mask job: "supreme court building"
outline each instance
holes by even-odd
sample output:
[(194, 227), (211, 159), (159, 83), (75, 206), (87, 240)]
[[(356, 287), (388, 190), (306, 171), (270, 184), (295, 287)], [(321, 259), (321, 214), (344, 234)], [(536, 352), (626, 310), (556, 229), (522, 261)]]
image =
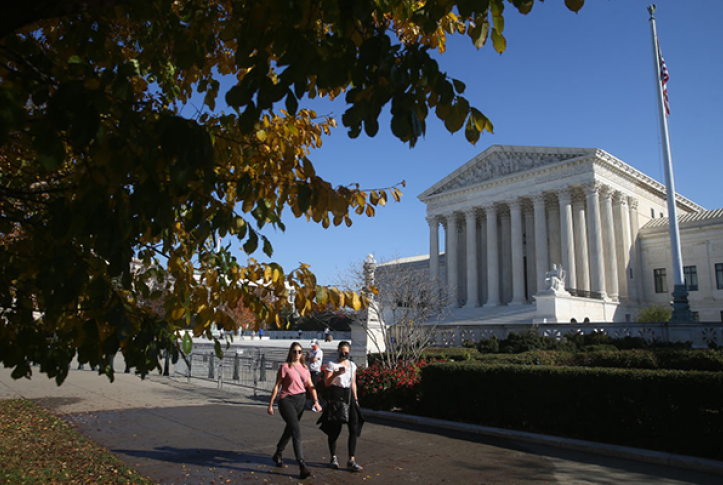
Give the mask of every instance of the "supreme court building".
[[(651, 303), (668, 304), (673, 287), (665, 186), (601, 149), (582, 148), (530, 147), (493, 145), (418, 196), (426, 205), (430, 239), (430, 256), (404, 258), (388, 264), (412, 265), (449, 285), (454, 311), (450, 320), (484, 323), (485, 315), (514, 315), (537, 322), (594, 321), (622, 322), (631, 320), (640, 308)], [(723, 316), (723, 210), (707, 211), (682, 195), (676, 195), (684, 265), (692, 311), (702, 320), (720, 321)], [(551, 288), (552, 279), (560, 283), (561, 288)]]

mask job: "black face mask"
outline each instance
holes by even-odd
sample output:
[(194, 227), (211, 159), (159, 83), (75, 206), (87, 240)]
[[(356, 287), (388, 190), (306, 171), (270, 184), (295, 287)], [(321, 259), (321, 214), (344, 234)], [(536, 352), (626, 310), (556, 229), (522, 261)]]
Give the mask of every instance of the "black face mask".
[(342, 361), (349, 360), (350, 356), (348, 355), (339, 354), (339, 360)]

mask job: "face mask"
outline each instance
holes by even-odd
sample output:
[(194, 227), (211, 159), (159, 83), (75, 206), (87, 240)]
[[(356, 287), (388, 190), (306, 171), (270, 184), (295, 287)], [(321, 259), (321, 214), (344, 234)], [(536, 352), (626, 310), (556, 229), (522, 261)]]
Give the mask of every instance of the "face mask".
[(314, 350), (317, 350), (318, 347), (314, 345), (313, 347), (312, 345), (312, 349)]
[(343, 361), (348, 360), (349, 360), (350, 355), (339, 354), (339, 360)]

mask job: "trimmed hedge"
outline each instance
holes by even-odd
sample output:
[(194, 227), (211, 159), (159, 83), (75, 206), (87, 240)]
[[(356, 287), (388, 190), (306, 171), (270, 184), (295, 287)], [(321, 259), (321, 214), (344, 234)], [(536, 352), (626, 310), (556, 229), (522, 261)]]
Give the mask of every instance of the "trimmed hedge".
[(510, 364), (513, 365), (558, 365), (561, 360), (566, 361), (570, 359), (571, 354), (566, 352), (554, 351), (532, 350), (534, 351), (525, 352), (518, 354), (489, 354), (481, 355), (478, 360), (483, 364), (488, 365)]
[(723, 377), (723, 373), (652, 370), (505, 365), (481, 365), (473, 363), (437, 363), (423, 367), (421, 377), (421, 408), (426, 415), (438, 418), (664, 451), (723, 460)]
[(429, 361), (437, 360), (456, 361), (467, 361), (479, 358), (481, 354), (476, 348), (442, 348), (430, 347), (423, 350), (422, 358)]
[(606, 346), (595, 346), (599, 349), (579, 352), (571, 352), (560, 350), (535, 350), (514, 354), (481, 354), (470, 348), (448, 348), (426, 349), (424, 355), (428, 361), (432, 355), (436, 360), (459, 361), (474, 359), (484, 364), (547, 365), (589, 367), (604, 367), (638, 369), (657, 369), (723, 372), (723, 351), (707, 349), (675, 349), (669, 348), (620, 350)]

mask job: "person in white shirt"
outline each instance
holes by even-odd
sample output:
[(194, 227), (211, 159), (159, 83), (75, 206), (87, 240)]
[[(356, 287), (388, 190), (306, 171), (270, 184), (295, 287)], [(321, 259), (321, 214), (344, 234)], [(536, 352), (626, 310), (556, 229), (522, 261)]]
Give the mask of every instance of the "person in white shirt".
[(316, 387), (317, 382), (318, 383), (321, 372), (323, 359), (323, 352), (320, 348), (317, 340), (312, 338), (311, 343), (311, 350), (307, 352), (306, 361), (308, 363), (312, 381)]
[[(356, 364), (350, 361), (350, 342), (340, 341), (338, 348), (338, 359), (327, 363), (324, 369), (324, 383), (328, 390), (329, 403), (333, 400), (342, 400), (349, 403), (349, 418), (347, 423), (349, 434), (348, 445), (349, 459), (346, 467), (352, 472), (360, 472), (364, 469), (356, 463), (355, 456), (357, 440), (361, 433), (361, 428), (364, 421), (358, 404), (356, 380)], [(327, 419), (329, 408), (328, 406), (319, 421), (322, 425), (321, 429), (328, 435), (328, 444), (331, 457), (330, 466), (335, 469), (339, 469), (339, 463), (336, 454), (336, 443), (343, 425), (339, 423), (330, 423)]]

